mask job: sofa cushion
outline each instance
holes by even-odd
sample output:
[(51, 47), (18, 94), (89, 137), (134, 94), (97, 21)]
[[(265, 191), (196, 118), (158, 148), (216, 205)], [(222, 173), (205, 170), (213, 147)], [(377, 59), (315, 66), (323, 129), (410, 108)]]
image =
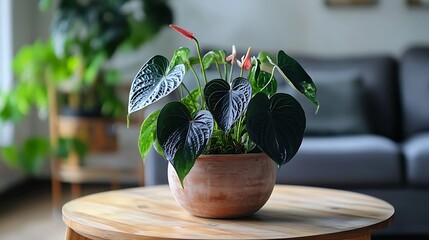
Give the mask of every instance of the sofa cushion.
[(429, 185), (429, 132), (419, 134), (413, 137), (408, 139), (403, 145), (403, 150), (405, 157), (406, 171), (407, 181), (412, 184), (419, 185)]
[(401, 59), (400, 78), (401, 99), (402, 103), (403, 116), (404, 132), (405, 136), (411, 136), (416, 133), (424, 131), (429, 131), (429, 109), (428, 105), (429, 101), (429, 73), (428, 69), (429, 63), (429, 46), (425, 47), (415, 47), (407, 51)]
[[(399, 139), (400, 135), (399, 106), (399, 96), (397, 74), (397, 63), (393, 58), (385, 56), (372, 56), (348, 58), (324, 58), (300, 56), (297, 55), (293, 58), (297, 59), (307, 72), (322, 71), (352, 71), (357, 72), (362, 79), (363, 93), (364, 103), (369, 129), (371, 133), (388, 137), (394, 139)], [(319, 83), (315, 82), (316, 86)]]
[(359, 73), (355, 71), (339, 71), (313, 71), (308, 73), (316, 84), (318, 92), (317, 91), (318, 100), (320, 104), (320, 108), (317, 114), (315, 114), (316, 106), (306, 99), (305, 96), (294, 90), (289, 93), (299, 100), (306, 113), (307, 124), (306, 125), (306, 135), (326, 135), (357, 134), (368, 133), (369, 131), (365, 115), (365, 111), (363, 101), (363, 87), (362, 79)]
[(387, 138), (375, 135), (358, 135), (354, 136), (322, 137), (306, 137), (303, 142), (296, 156), (279, 170), (277, 179), (277, 183), (302, 184), (324, 186), (353, 187), (385, 185), (393, 185), (401, 183), (402, 179), (400, 147), (394, 142)]

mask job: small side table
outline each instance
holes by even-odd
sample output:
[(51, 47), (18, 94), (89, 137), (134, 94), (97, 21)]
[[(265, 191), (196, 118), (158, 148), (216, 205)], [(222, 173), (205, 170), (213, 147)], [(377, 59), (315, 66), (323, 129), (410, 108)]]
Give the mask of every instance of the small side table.
[(394, 208), (385, 201), (366, 195), (345, 191), (321, 188), (297, 186), (277, 185), (267, 203), (261, 210), (249, 217), (237, 219), (207, 219), (191, 216), (176, 203), (167, 186), (143, 187), (99, 193), (76, 199), (65, 204), (63, 208), (63, 219), (67, 227), (65, 240), (74, 240), (127, 239), (131, 240), (144, 239), (297, 239), (342, 240), (346, 239), (361, 240), (371, 240), (371, 233), (384, 228), (391, 222), (394, 214)]

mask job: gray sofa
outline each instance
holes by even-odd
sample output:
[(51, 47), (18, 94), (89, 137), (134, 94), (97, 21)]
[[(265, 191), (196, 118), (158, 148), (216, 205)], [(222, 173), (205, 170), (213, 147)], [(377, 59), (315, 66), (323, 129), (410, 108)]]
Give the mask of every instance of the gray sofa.
[[(314, 115), (314, 108), (304, 99), (300, 99), (306, 111), (308, 123), (306, 136), (298, 153), (294, 159), (280, 169), (278, 173), (277, 183), (307, 185), (344, 189), (364, 193), (384, 199), (394, 205), (396, 212), (394, 223), (380, 234), (410, 235), (429, 236), (429, 47), (416, 47), (407, 51), (404, 55), (397, 59), (387, 56), (364, 56), (349, 58), (326, 59), (294, 55), (313, 78), (319, 90), (320, 110), (318, 115)], [(153, 151), (148, 156), (145, 163), (145, 180), (148, 185), (167, 183), (166, 176), (167, 163)], [(285, 83), (279, 81), (280, 90), (289, 91)]]

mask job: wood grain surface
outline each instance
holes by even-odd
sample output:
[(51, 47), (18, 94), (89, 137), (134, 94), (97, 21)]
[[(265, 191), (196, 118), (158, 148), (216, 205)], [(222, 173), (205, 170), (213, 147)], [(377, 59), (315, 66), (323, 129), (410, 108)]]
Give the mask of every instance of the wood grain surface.
[(262, 209), (249, 217), (238, 219), (207, 219), (192, 216), (180, 207), (174, 200), (168, 186), (145, 187), (99, 193), (76, 199), (64, 205), (63, 210), (63, 219), (68, 228), (66, 239), (127, 239), (131, 240), (140, 239), (323, 239), (370, 239), (370, 234), (387, 226), (391, 221), (394, 214), (394, 208), (389, 204), (379, 199), (365, 195), (351, 192), (319, 188), (282, 185), (277, 185), (274, 189), (272, 196)]

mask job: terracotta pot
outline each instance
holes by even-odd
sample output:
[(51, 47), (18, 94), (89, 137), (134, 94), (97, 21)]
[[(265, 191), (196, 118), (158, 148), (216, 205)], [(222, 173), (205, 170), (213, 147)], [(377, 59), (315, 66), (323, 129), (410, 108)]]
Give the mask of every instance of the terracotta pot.
[(268, 200), (274, 188), (277, 170), (276, 164), (264, 153), (256, 154), (240, 154), (218, 155), (203, 155), (199, 157), (190, 172), (185, 178), (183, 189), (175, 171), (171, 164), (169, 164), (168, 171), (168, 177), (170, 188), (177, 202), (187, 211), (196, 216), (211, 218), (233, 218), (247, 216), (259, 210)]

